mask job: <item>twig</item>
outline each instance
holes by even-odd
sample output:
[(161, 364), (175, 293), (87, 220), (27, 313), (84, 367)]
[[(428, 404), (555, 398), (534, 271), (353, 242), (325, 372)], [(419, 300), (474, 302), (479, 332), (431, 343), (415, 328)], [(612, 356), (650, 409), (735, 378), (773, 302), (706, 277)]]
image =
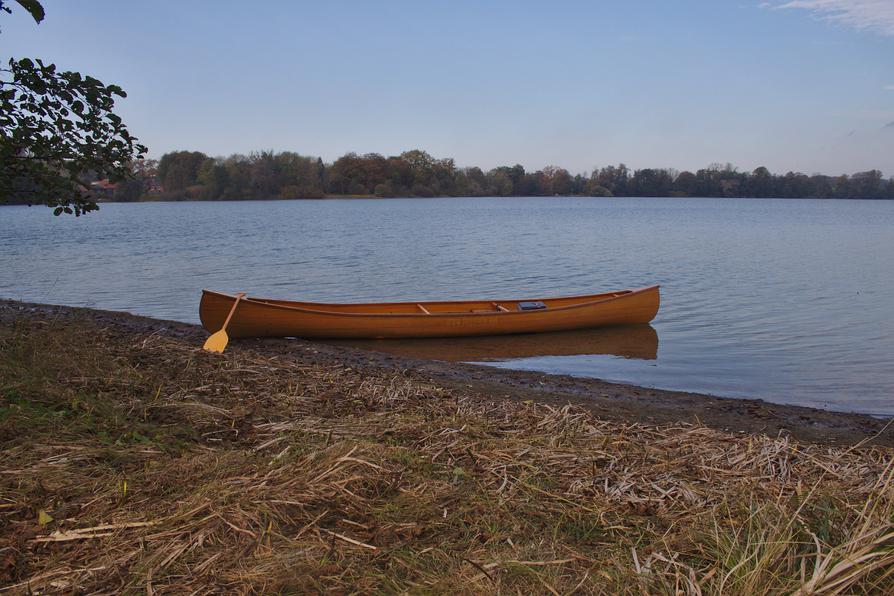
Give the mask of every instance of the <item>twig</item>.
[(364, 543), (362, 542), (343, 535), (326, 529), (320, 528), (319, 530), (352, 544), (365, 548), (372, 550), (378, 550), (378, 547)]

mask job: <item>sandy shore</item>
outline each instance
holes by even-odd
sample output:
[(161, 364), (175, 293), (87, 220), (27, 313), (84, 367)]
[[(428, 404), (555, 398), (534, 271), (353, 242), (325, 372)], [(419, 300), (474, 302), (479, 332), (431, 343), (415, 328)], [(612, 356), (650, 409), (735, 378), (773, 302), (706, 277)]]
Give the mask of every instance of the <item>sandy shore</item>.
[[(866, 415), (833, 412), (812, 408), (774, 404), (763, 400), (725, 398), (702, 394), (648, 388), (593, 379), (524, 371), (515, 371), (485, 366), (402, 357), (387, 353), (301, 340), (233, 340), (228, 350), (246, 349), (292, 362), (355, 368), (375, 374), (385, 371), (401, 371), (422, 382), (433, 383), (490, 398), (502, 398), (518, 401), (534, 400), (551, 404), (572, 404), (586, 409), (603, 419), (650, 424), (666, 424), (678, 422), (698, 423), (722, 431), (788, 436), (813, 443), (850, 445), (866, 441), (877, 445), (894, 446), (894, 427), (886, 420)], [(85, 317), (94, 322), (134, 333), (151, 333), (190, 341), (199, 347), (208, 335), (200, 326), (109, 311), (71, 307), (0, 301), (0, 320), (22, 310), (56, 315)]]

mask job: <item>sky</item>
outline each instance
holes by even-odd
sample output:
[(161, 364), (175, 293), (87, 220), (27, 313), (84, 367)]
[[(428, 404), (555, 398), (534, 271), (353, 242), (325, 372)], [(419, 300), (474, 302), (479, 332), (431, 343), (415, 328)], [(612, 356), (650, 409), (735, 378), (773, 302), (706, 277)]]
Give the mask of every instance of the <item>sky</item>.
[(0, 14), (0, 58), (32, 56), (121, 85), (129, 94), (115, 108), (153, 157), (178, 149), (199, 150), (216, 157), (259, 150), (289, 150), (331, 161), (349, 151), (393, 155), (414, 148), (483, 168), (520, 163), (529, 170), (557, 164), (575, 173), (622, 162), (633, 168), (658, 167), (694, 170), (719, 161), (750, 171), (761, 164), (776, 172), (797, 171), (838, 175), (876, 168), (894, 176), (894, 0), (747, 0), (503, 1), (283, 1), (251, 2), (155, 0), (151, 2), (43, 0), (47, 17), (39, 26), (15, 4), (13, 15)]

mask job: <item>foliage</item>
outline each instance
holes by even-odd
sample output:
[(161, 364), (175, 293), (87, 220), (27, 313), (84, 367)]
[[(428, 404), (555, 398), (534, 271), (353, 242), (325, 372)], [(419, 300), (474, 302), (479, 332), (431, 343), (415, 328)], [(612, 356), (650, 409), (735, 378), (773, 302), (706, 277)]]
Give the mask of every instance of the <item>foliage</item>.
[[(99, 179), (115, 182), (127, 180), (132, 174), (131, 162), (142, 157), (146, 151), (127, 130), (120, 117), (113, 112), (116, 97), (126, 97), (124, 92), (118, 85), (107, 85), (93, 77), (75, 72), (57, 70), (56, 66), (37, 59), (8, 59), (6, 67), (0, 66), (0, 202), (43, 203), (55, 208), (54, 214), (71, 213), (78, 215), (97, 209), (90, 183)], [(18, 0), (39, 23), (43, 17), (43, 8), (34, 0)], [(0, 10), (10, 13), (10, 8), (0, 1)]]
[(886, 179), (876, 170), (836, 177), (795, 173), (775, 176), (762, 166), (749, 173), (739, 171), (731, 165), (714, 164), (696, 172), (651, 168), (631, 170), (623, 164), (596, 169), (592, 173), (571, 175), (566, 169), (551, 165), (530, 173), (520, 165), (498, 167), (486, 172), (477, 167), (457, 168), (452, 158), (438, 159), (419, 149), (388, 157), (375, 153), (364, 154), (348, 153), (326, 166), (321, 159), (288, 152), (265, 152), (212, 159), (198, 152), (179, 151), (163, 155), (159, 169), (159, 181), (164, 191), (143, 198), (182, 199), (189, 198), (216, 199), (316, 198), (326, 196), (429, 197), (437, 196), (565, 196), (621, 197), (626, 196), (675, 197), (894, 198), (894, 181)]
[[(45, 12), (41, 4), (36, 0), (16, 0), (17, 3), (27, 11), (38, 24), (45, 18)], [(9, 8), (4, 0), (0, 0), (0, 11), (8, 13), (12, 12), (11, 8)]]
[(158, 177), (164, 188), (172, 192), (178, 192), (196, 184), (198, 180), (199, 169), (206, 158), (205, 154), (198, 152), (180, 151), (166, 154), (159, 160), (158, 171)]

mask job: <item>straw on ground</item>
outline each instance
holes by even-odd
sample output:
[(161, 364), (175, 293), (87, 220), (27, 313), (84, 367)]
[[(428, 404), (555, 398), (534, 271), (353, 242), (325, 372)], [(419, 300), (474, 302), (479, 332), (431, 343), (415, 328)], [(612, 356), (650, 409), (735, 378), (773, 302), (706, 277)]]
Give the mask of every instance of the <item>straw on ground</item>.
[(657, 427), (603, 421), (580, 409), (500, 400), (419, 382), (407, 375), (287, 362), (234, 346), (223, 356), (205, 353), (191, 342), (96, 325), (91, 320), (26, 313), (0, 329), (0, 581), (14, 592), (280, 592), (285, 591), (527, 593), (768, 593), (829, 594), (894, 590), (894, 507), (892, 451), (875, 447), (840, 448), (801, 444), (786, 438), (731, 434), (686, 424)]

